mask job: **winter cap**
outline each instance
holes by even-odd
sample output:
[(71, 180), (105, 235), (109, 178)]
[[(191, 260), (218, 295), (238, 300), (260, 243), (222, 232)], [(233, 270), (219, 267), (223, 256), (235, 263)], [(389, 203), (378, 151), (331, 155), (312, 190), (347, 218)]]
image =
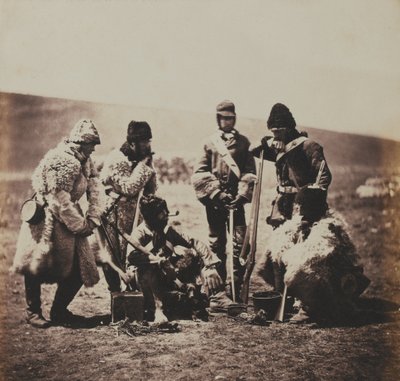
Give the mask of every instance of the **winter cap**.
[(229, 117), (235, 117), (236, 115), (235, 111), (235, 107), (234, 103), (228, 100), (225, 100), (220, 103), (217, 106), (216, 110), (218, 115)]
[(131, 121), (128, 126), (127, 135), (127, 140), (130, 144), (142, 140), (147, 140), (152, 139), (152, 135), (151, 128), (147, 122), (143, 121)]
[(279, 128), (285, 128), (292, 129), (296, 127), (296, 122), (287, 106), (280, 103), (276, 103), (272, 108), (269, 117), (267, 121), (267, 125), (268, 129)]
[(71, 132), (69, 137), (69, 141), (75, 143), (89, 143), (100, 144), (100, 139), (99, 134), (95, 126), (93, 121), (89, 119), (81, 119), (76, 123)]

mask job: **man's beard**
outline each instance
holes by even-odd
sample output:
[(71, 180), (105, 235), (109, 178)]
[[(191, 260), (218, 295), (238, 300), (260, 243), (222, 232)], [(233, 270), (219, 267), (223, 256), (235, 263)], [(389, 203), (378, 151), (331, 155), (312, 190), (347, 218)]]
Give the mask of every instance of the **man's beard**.
[(141, 149), (137, 147), (135, 147), (135, 151), (137, 159), (140, 160), (141, 160), (147, 157), (151, 154), (151, 147), (147, 147), (143, 149)]

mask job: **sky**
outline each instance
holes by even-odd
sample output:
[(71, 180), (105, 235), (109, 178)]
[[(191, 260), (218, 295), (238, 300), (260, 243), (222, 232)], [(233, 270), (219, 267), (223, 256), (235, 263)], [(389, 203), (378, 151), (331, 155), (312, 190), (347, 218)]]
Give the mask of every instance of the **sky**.
[(45, 1), (0, 0), (0, 91), (157, 108), (215, 113), (216, 104), (223, 99), (233, 99), (239, 116), (266, 120), (273, 103), (282, 102), (289, 107), (299, 125), (337, 131), (360, 133), (400, 140), (400, 0), (282, 0), (246, 1), (224, 0), (206, 1), (151, 0)]

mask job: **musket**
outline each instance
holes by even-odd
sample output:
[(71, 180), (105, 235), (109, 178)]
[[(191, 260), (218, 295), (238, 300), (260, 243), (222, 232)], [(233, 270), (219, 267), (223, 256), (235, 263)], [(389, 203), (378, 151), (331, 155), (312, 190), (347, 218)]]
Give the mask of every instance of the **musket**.
[[(254, 268), (257, 243), (257, 234), (260, 200), (262, 184), (263, 162), (264, 151), (262, 151), (260, 155), (260, 160), (258, 169), (257, 178), (255, 182), (251, 210), (250, 221), (244, 240), (241, 253), (239, 258), (241, 262), (246, 264), (246, 268), (243, 280), (240, 296), (241, 299), (244, 304), (248, 304), (250, 280), (252, 272)], [(248, 256), (247, 254), (249, 244), (250, 246), (250, 250)]]
[(235, 287), (234, 276), (234, 266), (233, 259), (234, 255), (233, 251), (234, 245), (233, 246), (234, 225), (234, 220), (233, 222), (234, 214), (234, 210), (230, 208), (229, 213), (229, 239), (228, 244), (229, 242), (229, 248), (228, 250), (230, 254), (229, 263), (229, 269), (231, 281), (232, 295), (232, 299), (235, 304), (236, 301)]

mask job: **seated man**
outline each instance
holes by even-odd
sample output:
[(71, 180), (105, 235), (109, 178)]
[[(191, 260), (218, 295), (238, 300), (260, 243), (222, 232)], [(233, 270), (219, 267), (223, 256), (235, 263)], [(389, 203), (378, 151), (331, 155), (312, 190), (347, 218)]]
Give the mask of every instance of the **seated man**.
[(128, 256), (128, 274), (133, 266), (138, 267), (138, 277), (145, 301), (145, 320), (153, 320), (158, 323), (166, 322), (167, 318), (163, 311), (163, 303), (167, 304), (165, 308), (171, 307), (170, 300), (171, 292), (181, 291), (192, 301), (194, 312), (205, 313), (205, 306), (201, 303), (202, 293), (207, 295), (222, 287), (222, 281), (215, 267), (221, 262), (216, 255), (211, 252), (205, 244), (178, 231), (168, 224), (169, 212), (165, 200), (155, 196), (148, 196), (141, 199), (140, 210), (145, 221), (132, 231), (131, 239), (136, 248)]
[[(285, 283), (288, 289), (288, 294), (301, 300), (302, 308), (292, 321), (296, 323), (306, 321), (310, 318), (317, 322), (326, 323), (342, 323), (347, 322), (354, 317), (355, 310), (354, 301), (368, 287), (369, 281), (364, 275), (362, 267), (357, 264), (358, 258), (355, 248), (345, 229), (345, 223), (338, 215), (327, 208), (325, 192), (318, 188), (304, 187), (296, 194), (293, 218), (275, 230), (269, 246), (270, 251), (265, 257), (261, 267), (260, 275), (269, 283), (279, 290), (280, 284)], [(276, 272), (277, 266), (281, 271)]]

